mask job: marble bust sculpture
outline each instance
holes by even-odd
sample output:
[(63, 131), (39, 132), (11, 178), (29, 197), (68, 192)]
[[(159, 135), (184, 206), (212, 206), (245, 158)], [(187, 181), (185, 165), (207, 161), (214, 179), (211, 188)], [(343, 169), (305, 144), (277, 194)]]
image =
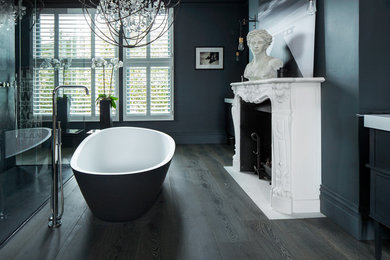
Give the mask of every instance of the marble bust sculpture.
[(247, 65), (244, 72), (244, 77), (250, 80), (258, 80), (262, 79), (275, 78), (277, 77), (277, 70), (283, 66), (283, 62), (279, 59), (266, 55), (266, 51), (272, 42), (272, 36), (265, 30), (259, 29), (255, 29), (257, 30), (250, 31), (247, 36), (247, 42), (250, 49), (253, 55), (253, 60), (249, 63)]

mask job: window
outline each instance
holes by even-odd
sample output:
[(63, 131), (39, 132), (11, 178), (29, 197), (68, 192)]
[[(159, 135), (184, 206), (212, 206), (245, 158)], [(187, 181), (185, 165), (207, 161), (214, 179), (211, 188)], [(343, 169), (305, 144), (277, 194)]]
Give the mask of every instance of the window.
[[(124, 92), (123, 101), (119, 105), (123, 105), (123, 120), (166, 120), (173, 119), (172, 102), (173, 98), (172, 79), (173, 70), (172, 39), (172, 29), (158, 40), (148, 46), (120, 51), (118, 47), (110, 45), (102, 40), (92, 32), (80, 9), (46, 9), (37, 17), (33, 33), (33, 47), (34, 71), (33, 86), (34, 90), (33, 107), (34, 115), (51, 116), (52, 108), (52, 102), (51, 97), (54, 86), (63, 85), (85, 85), (90, 91), (90, 96), (86, 96), (83, 89), (68, 89), (63, 92), (71, 97), (70, 120), (97, 120), (99, 116), (99, 105), (94, 102), (99, 93), (104, 93), (103, 84), (103, 68), (91, 68), (91, 58), (96, 57), (102, 57), (108, 60), (117, 57), (124, 62), (123, 73), (123, 80), (119, 80), (119, 74), (117, 70), (113, 77), (112, 89), (109, 89), (111, 71), (110, 67), (105, 69), (105, 92), (111, 91), (115, 96), (119, 96), (119, 88)], [(46, 59), (71, 59), (71, 66), (67, 69), (41, 66)], [(113, 109), (114, 116), (119, 119), (118, 110)], [(123, 58), (118, 55), (123, 53)], [(100, 28), (104, 31), (108, 29)]]
[[(172, 107), (173, 97), (173, 91), (172, 87), (173, 77), (173, 31), (172, 27), (165, 35), (149, 45), (141, 48), (127, 49), (124, 56), (124, 100), (125, 104), (124, 115), (124, 120), (134, 120), (141, 119), (145, 120), (152, 119), (168, 120), (173, 118), (173, 111)], [(158, 33), (158, 30), (155, 30), (153, 33)], [(157, 19), (162, 19), (162, 17), (157, 17)], [(162, 23), (157, 21), (157, 24)]]
[[(73, 9), (71, 13), (67, 13), (68, 9), (47, 10), (38, 17), (33, 35), (33, 58), (35, 63), (33, 85), (34, 89), (33, 108), (34, 115), (50, 116), (52, 112), (52, 91), (54, 86), (63, 85), (82, 85), (87, 87), (90, 91), (90, 96), (85, 95), (84, 89), (65, 89), (63, 93), (71, 97), (70, 120), (85, 119), (97, 119), (99, 115), (99, 106), (94, 101), (99, 93), (103, 93), (103, 73), (102, 68), (91, 69), (91, 57), (102, 57), (109, 59), (118, 56), (118, 52), (117, 47), (111, 46), (104, 42), (93, 34), (81, 10), (77, 13)], [(60, 59), (71, 59), (71, 66), (65, 70), (63, 67), (58, 68), (48, 67), (41, 67), (46, 59)], [(117, 81), (114, 76), (112, 93), (118, 97), (118, 86)], [(110, 80), (109, 77), (111, 70), (107, 68), (105, 69), (106, 75), (105, 82), (108, 90)], [(117, 111), (113, 110), (114, 117)]]

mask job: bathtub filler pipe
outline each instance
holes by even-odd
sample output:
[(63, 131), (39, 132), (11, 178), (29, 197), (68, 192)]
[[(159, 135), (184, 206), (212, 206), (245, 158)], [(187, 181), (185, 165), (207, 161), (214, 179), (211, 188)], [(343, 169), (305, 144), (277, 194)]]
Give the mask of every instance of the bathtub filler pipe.
[[(62, 143), (61, 138), (61, 125), (59, 121), (57, 124), (57, 93), (60, 88), (84, 88), (87, 95), (89, 95), (88, 87), (82, 86), (74, 86), (71, 85), (67, 86), (58, 86), (53, 90), (52, 95), (52, 121), (53, 125), (52, 130), (52, 178), (51, 201), (51, 215), (49, 218), (49, 228), (58, 228), (61, 224), (61, 218), (63, 214), (64, 210), (63, 182), (62, 177), (62, 160), (61, 147)], [(58, 185), (60, 182), (61, 198), (61, 213), (59, 213), (58, 206)], [(56, 128), (58, 123), (58, 129)]]

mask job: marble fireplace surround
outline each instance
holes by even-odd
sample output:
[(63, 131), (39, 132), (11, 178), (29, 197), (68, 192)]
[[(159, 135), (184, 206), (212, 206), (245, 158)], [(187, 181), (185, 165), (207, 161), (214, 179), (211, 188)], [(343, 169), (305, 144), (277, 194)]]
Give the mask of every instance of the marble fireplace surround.
[(320, 212), (320, 202), (319, 198), (321, 179), (321, 84), (326, 79), (322, 78), (277, 78), (273, 79), (231, 83), (232, 89), (235, 95), (232, 108), (232, 112), (235, 134), (235, 154), (233, 158), (233, 170), (240, 172), (240, 147), (241, 100), (251, 103), (259, 104), (268, 99), (271, 101), (272, 113), (272, 183), (270, 194), (270, 200), (272, 209), (285, 214), (314, 213)]

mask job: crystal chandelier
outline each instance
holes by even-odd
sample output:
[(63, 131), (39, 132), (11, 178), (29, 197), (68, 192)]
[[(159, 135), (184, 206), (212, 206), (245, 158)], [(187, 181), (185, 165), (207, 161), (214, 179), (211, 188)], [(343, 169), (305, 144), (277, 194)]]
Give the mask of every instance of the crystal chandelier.
[(13, 1), (5, 0), (0, 0), (0, 29), (4, 28), (8, 31), (9, 30), (14, 26), (18, 19), (21, 19), (24, 14), (25, 16), (26, 10), (25, 6), (21, 6), (21, 0), (19, 0), (19, 2), (18, 6), (16, 6), (12, 5)]
[(107, 43), (128, 48), (143, 47), (155, 41), (165, 34), (169, 29), (173, 22), (169, 15), (170, 10), (179, 5), (180, 1), (168, 0), (100, 0), (97, 5), (97, 0), (79, 0), (83, 7), (84, 16), (95, 35)]

